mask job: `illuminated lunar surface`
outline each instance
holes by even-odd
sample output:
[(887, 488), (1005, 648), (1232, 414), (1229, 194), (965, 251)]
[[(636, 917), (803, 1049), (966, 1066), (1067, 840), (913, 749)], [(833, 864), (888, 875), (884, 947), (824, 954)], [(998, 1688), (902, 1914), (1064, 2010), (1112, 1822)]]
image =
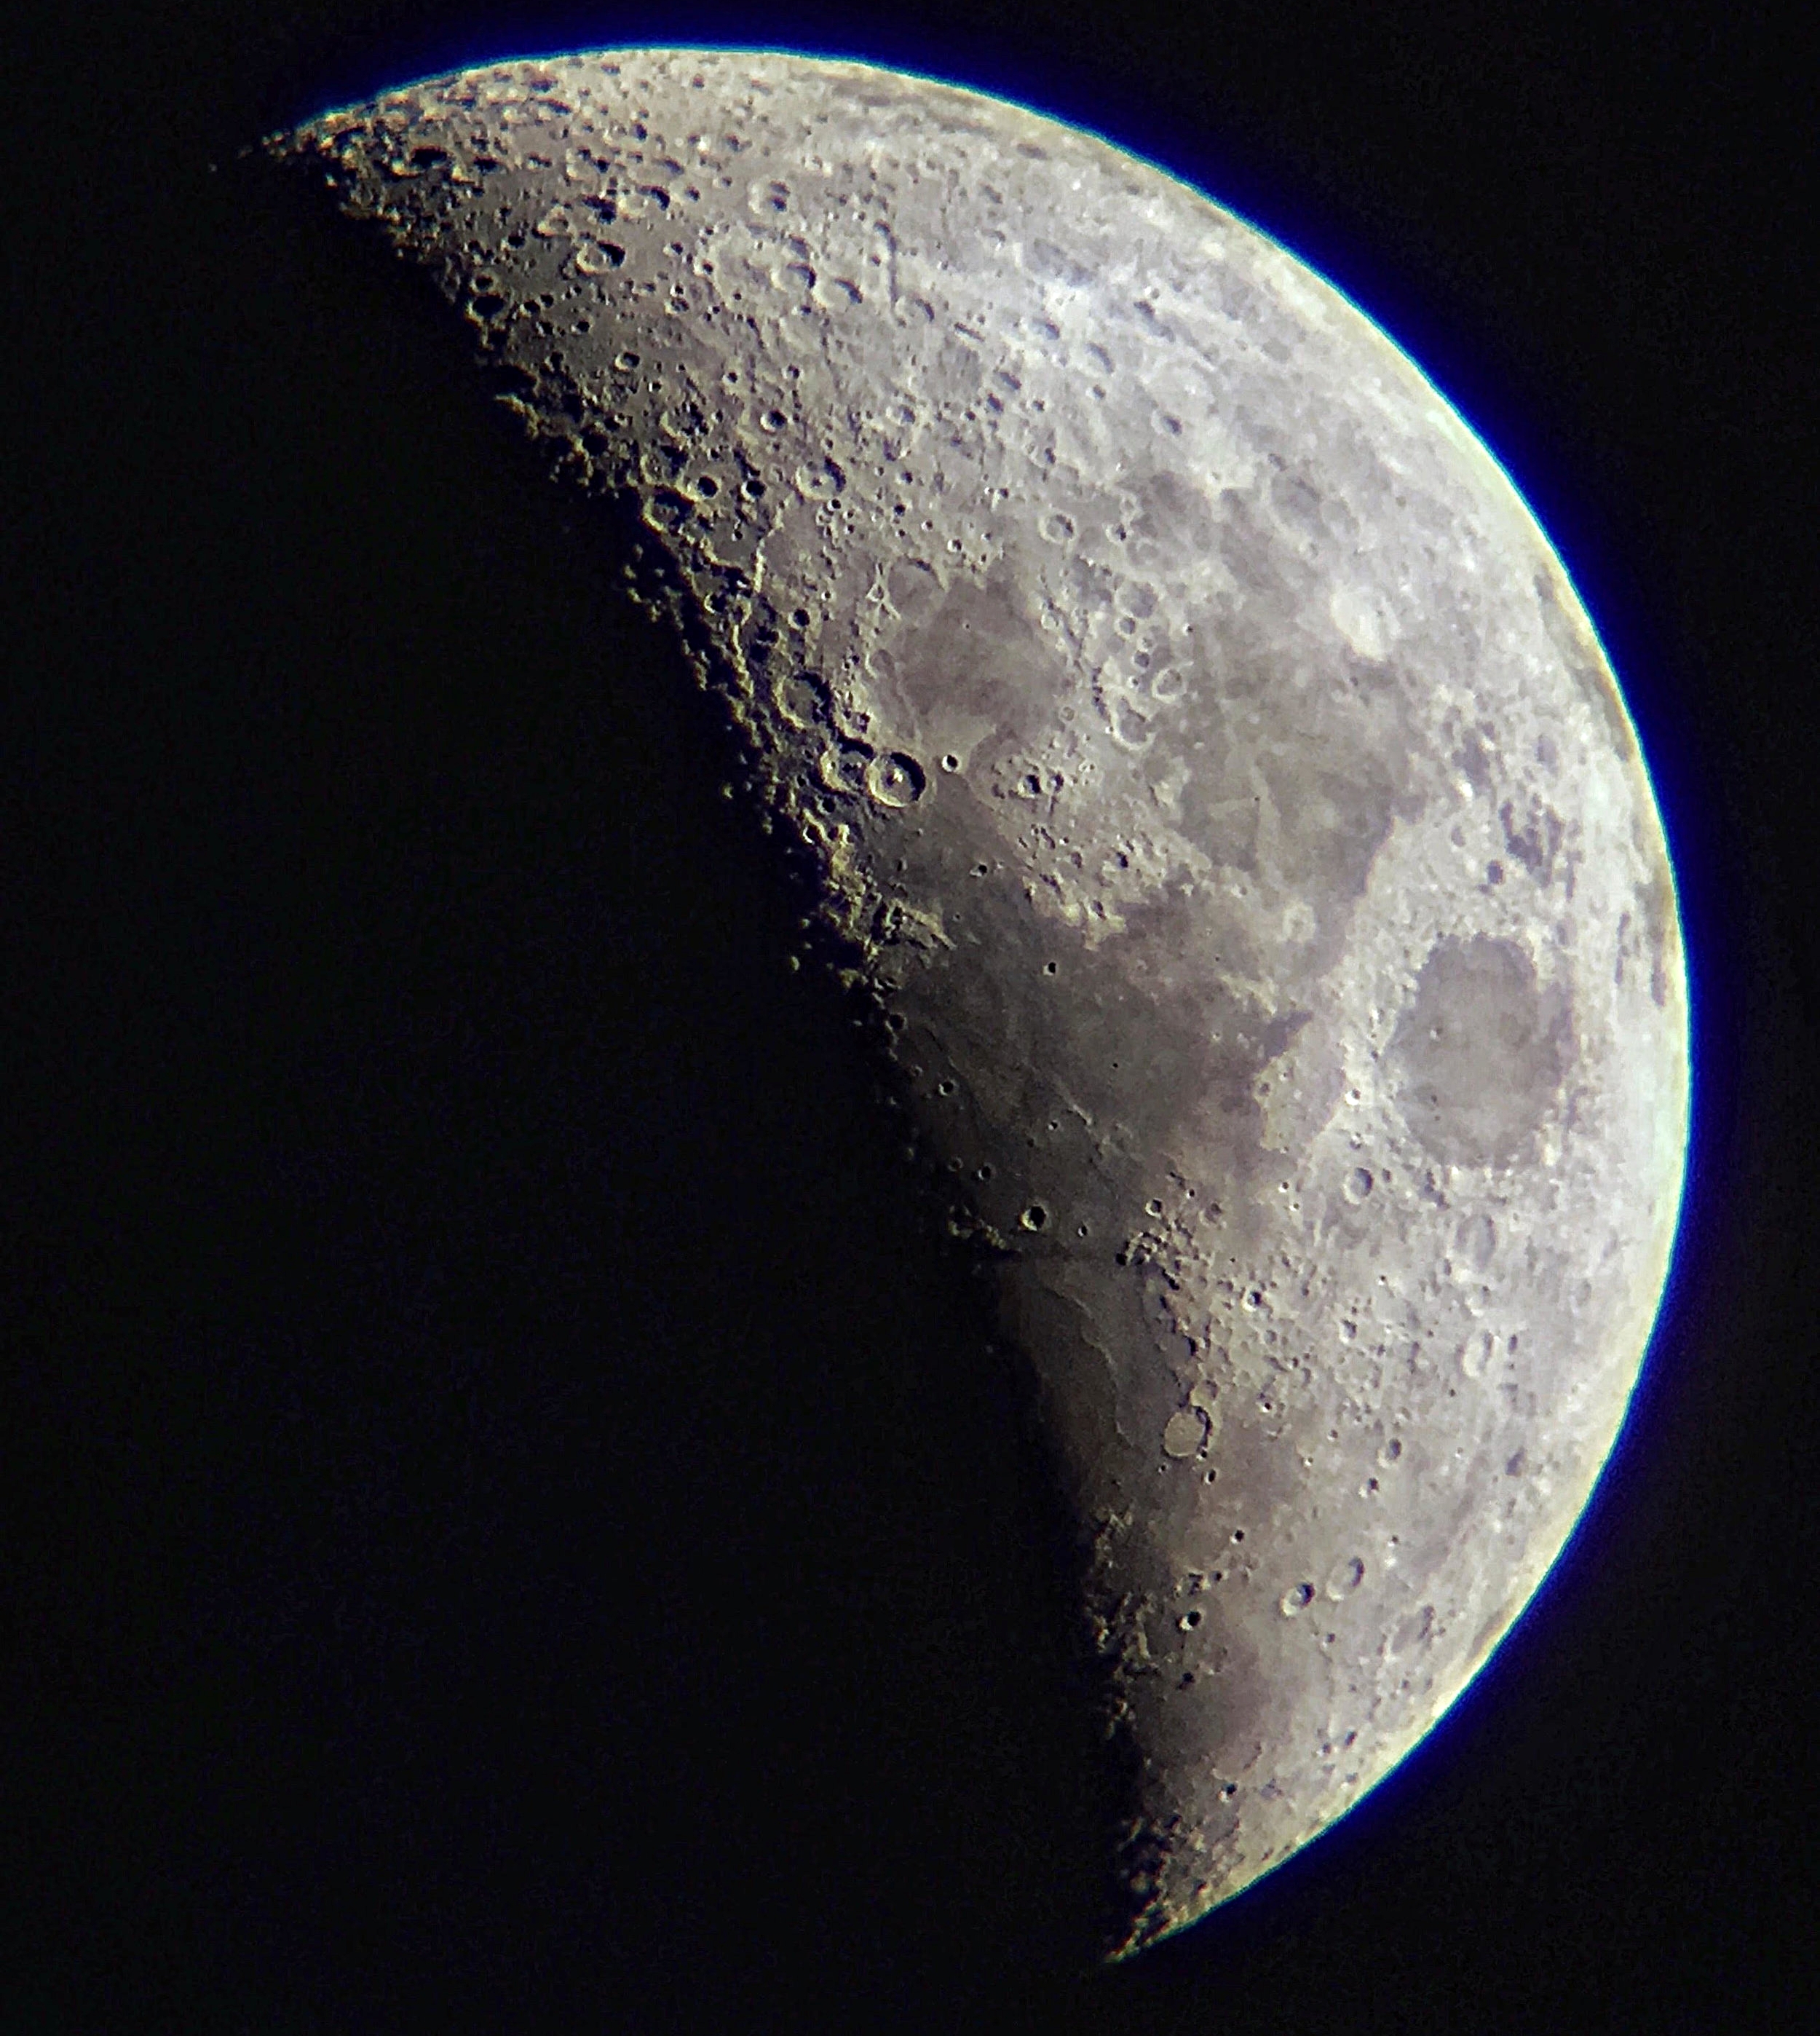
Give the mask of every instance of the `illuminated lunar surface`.
[(415, 85), (275, 141), (433, 273), (563, 472), (637, 519), (640, 578), (748, 738), (752, 790), (812, 869), (822, 929), (865, 993), (921, 1161), (954, 1183), (954, 1220), (991, 1265), (1006, 1332), (1027, 1359), (1083, 1536), (1084, 1619), (1102, 1672), (1109, 1738), (1132, 1778), (1129, 1822), (1108, 1840), (1121, 1951), (1193, 1920), (1304, 1845), (1401, 1759), (1486, 1660), (1563, 1545), (1613, 1443), (1655, 1318), (1675, 1228), (1687, 1129), (1686, 1008), (1676, 908), (1662, 831), (1633, 733), (1596, 638), (1549, 544), (1495, 462), (1415, 368), (1332, 287), (1208, 198), (1095, 138), (969, 92), (861, 66), (785, 55), (620, 51), (501, 66)]

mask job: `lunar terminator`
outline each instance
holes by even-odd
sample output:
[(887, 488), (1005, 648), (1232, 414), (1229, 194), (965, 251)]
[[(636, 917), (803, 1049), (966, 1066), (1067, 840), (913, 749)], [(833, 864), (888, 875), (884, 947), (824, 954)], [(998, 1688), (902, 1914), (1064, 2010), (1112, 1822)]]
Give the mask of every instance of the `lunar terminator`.
[(1549, 542), (1491, 457), (1408, 360), (1332, 288), (1209, 199), (1093, 137), (976, 93), (864, 66), (777, 55), (649, 51), (511, 64), (416, 85), (275, 140), (435, 277), (564, 473), (636, 519), (642, 578), (745, 735), (754, 792), (813, 869), (823, 928), (884, 1017), (881, 1035), (921, 1152), (956, 1186), (952, 1220), (990, 1261), (1005, 1326), (1034, 1377), (1087, 1551), (1083, 1612), (1132, 1792), (1115, 1852), (1117, 1953), (1193, 1921), (1305, 1844), (1396, 1765), (1481, 1666), (1560, 1551), (1609, 1452), (1648, 1342), (1671, 1247), (1687, 1133), (1686, 995), (1668, 856), (1636, 737), (1595, 635)]

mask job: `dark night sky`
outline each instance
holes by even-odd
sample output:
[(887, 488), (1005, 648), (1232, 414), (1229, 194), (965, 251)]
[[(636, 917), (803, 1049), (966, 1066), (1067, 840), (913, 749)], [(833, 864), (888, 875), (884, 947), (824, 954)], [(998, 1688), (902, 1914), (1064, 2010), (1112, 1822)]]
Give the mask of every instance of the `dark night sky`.
[[(1815, 1092), (1813, 320), (1797, 235), (1814, 208), (1812, 114), (1794, 34), (1750, 12), (1566, 6), (869, 5), (838, 11), (218, 2), (175, 10), (33, 11), (6, 127), (9, 601), (0, 747), (4, 1343), (5, 1834), (0, 2026), (202, 2030), (967, 2026), (1102, 2031), (1782, 2028), (1811, 1991), (1816, 1306), (1807, 1238), (1820, 1151)], [(967, 1280), (918, 1227), (838, 1004), (784, 966), (792, 922), (759, 837), (718, 795), (721, 733), (663, 645), (611, 601), (596, 530), (542, 481), (407, 278), (233, 159), (258, 133), (402, 79), (488, 58), (639, 40), (767, 43), (850, 53), (958, 77), (1095, 127), (1207, 187), (1308, 259), (1388, 327), (1488, 440), (1554, 537), (1625, 680), (1677, 853), (1694, 974), (1699, 1071), (1691, 1195), (1667, 1311), (1618, 1454), (1564, 1562), (1490, 1668), (1423, 1749), (1334, 1833), (1204, 1926), (1110, 1976), (1068, 1970), (1089, 1820), (1042, 1491)]]

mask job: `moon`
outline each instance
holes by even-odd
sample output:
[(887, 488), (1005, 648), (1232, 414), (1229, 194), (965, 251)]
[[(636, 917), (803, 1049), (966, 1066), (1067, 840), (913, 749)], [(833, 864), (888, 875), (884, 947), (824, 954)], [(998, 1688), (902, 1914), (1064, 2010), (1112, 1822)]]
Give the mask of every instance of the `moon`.
[(1688, 1136), (1687, 1001), (1673, 877), (1648, 774), (1617, 684), (1560, 561), (1507, 477), (1438, 392), (1359, 310), (1260, 232), (1153, 166), (1021, 107), (916, 76), (800, 55), (651, 50), (507, 64), (416, 84), (271, 141), (431, 273), (557, 471), (625, 513), (632, 541), (602, 562), (665, 614), (745, 737), (748, 791), (813, 880), (815, 946), (869, 1003), (901, 1141), (974, 1246), (1034, 1383), (1080, 1537), (1080, 1610), (1128, 1812), (1107, 1842), (1117, 1957), (1192, 1922), (1304, 1846), (1396, 1766), (1482, 1667), (1562, 1549), (1610, 1452), (1647, 1347), (1674, 1239)]

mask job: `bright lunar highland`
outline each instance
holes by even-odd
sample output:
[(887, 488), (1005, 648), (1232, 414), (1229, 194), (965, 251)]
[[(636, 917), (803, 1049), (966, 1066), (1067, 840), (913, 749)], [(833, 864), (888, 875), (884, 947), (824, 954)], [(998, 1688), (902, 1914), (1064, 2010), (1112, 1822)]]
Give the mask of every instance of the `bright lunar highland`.
[(1084, 1616), (1131, 1800), (1109, 1849), (1121, 1953), (1196, 1919), (1309, 1842), (1403, 1758), (1486, 1660), (1562, 1548), (1613, 1444), (1658, 1310), (1677, 1216), (1688, 1125), (1687, 1005), (1675, 900), (1662, 830), (1633, 730), (1592, 629), (1546, 537), (1485, 448), (1393, 344), (1327, 283), (1208, 198), (1092, 136), (969, 91), (856, 64), (772, 54), (620, 51), (501, 66), (415, 85), (273, 141), (432, 273), (563, 471), (636, 519), (638, 572), (745, 735), (753, 792), (812, 869), (823, 931), (875, 1009), (904, 1122), (992, 1272), (1006, 1334), (1027, 1360), (1082, 1534)]

